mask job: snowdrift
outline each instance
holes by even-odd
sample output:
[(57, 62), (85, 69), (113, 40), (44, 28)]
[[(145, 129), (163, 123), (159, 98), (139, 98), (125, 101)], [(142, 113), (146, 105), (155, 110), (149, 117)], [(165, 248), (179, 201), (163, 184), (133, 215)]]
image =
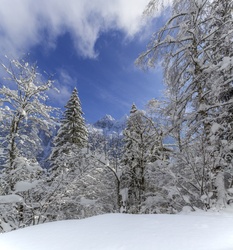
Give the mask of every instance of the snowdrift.
[(140, 215), (114, 214), (107, 214), (81, 220), (75, 220), (55, 222), (26, 228), (0, 235), (0, 249), (3, 250), (175, 250), (233, 250), (233, 217), (229, 215)]

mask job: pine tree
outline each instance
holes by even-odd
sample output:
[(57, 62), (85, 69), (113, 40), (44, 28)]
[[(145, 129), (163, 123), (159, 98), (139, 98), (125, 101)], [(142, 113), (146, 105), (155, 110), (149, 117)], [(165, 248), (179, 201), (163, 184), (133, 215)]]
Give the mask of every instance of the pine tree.
[(71, 96), (66, 105), (57, 134), (54, 139), (54, 147), (49, 158), (51, 163), (51, 166), (49, 170), (50, 175), (49, 175), (47, 184), (49, 192), (55, 194), (49, 200), (49, 204), (52, 220), (65, 219), (64, 215), (68, 213), (71, 207), (76, 208), (77, 212), (79, 205), (77, 201), (77, 183), (79, 179), (83, 177), (86, 172), (90, 171), (90, 168), (94, 165), (90, 156), (87, 151), (87, 130), (86, 128), (80, 101), (76, 87), (72, 92)]
[(76, 87), (73, 91), (71, 96), (65, 107), (66, 109), (64, 112), (60, 127), (54, 140), (54, 147), (50, 158), (54, 167), (59, 168), (59, 164), (64, 163), (65, 157), (75, 152), (79, 152), (87, 146), (87, 134), (88, 136), (87, 130), (84, 119), (80, 101), (78, 95)]
[(134, 103), (131, 109), (129, 118), (127, 122), (127, 126), (124, 132), (124, 146), (122, 160), (122, 168), (121, 184), (122, 206), (122, 211), (133, 213), (140, 213), (141, 205), (145, 198), (145, 172), (146, 164), (149, 162), (155, 161), (158, 156), (159, 150), (158, 151), (159, 144), (157, 131), (155, 131), (152, 120), (147, 117), (143, 111), (138, 111)]

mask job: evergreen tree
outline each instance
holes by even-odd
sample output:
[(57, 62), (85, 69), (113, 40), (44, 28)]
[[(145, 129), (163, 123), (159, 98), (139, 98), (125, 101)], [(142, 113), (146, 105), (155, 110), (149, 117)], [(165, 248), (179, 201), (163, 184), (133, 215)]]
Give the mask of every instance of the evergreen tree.
[[(75, 208), (77, 212), (74, 216), (77, 218), (80, 204), (78, 202), (77, 198), (78, 194), (77, 192), (78, 180), (82, 178), (94, 165), (92, 157), (87, 153), (87, 130), (84, 119), (80, 101), (78, 95), (77, 89), (75, 87), (65, 107), (66, 109), (63, 114), (58, 132), (54, 139), (54, 146), (51, 154), (49, 158), (51, 163), (51, 167), (49, 170), (50, 175), (47, 182), (49, 193), (53, 193), (53, 197), (49, 197), (49, 211), (51, 212), (50, 219), (55, 220), (70, 218), (69, 210)], [(65, 216), (66, 213), (68, 217)]]
[[(65, 107), (66, 109), (64, 112), (60, 127), (54, 140), (54, 147), (50, 159), (52, 161), (53, 167), (58, 168), (60, 164), (64, 164), (67, 159), (68, 155), (70, 159), (70, 165), (74, 164), (71, 161), (75, 162), (75, 152), (80, 152), (83, 148), (87, 147), (88, 134), (84, 119), (80, 101), (78, 95), (77, 89), (75, 87), (71, 96)], [(72, 166), (67, 166), (70, 167)]]
[(142, 203), (145, 198), (145, 173), (146, 163), (154, 161), (157, 159), (159, 153), (158, 146), (159, 148), (158, 136), (157, 131), (155, 131), (153, 121), (147, 117), (143, 111), (138, 111), (134, 103), (131, 109), (129, 118), (127, 122), (127, 126), (124, 132), (124, 146), (122, 160), (121, 192), (122, 198), (122, 211), (133, 213), (139, 213), (141, 208)]

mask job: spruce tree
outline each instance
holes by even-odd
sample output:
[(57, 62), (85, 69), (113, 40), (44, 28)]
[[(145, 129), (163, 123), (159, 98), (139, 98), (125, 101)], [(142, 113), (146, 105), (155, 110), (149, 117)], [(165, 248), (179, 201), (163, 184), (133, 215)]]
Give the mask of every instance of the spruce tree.
[(54, 146), (53, 151), (50, 158), (54, 165), (58, 159), (61, 159), (61, 156), (65, 154), (68, 155), (73, 150), (79, 150), (87, 146), (87, 136), (88, 134), (84, 119), (80, 100), (78, 96), (78, 92), (75, 87), (70, 98), (65, 106), (66, 110), (64, 112), (60, 127), (54, 140)]
[(145, 172), (146, 164), (156, 159), (158, 155), (158, 137), (157, 133), (154, 129), (154, 125), (151, 119), (148, 118), (143, 111), (139, 111), (133, 103), (127, 123), (127, 127), (124, 131), (124, 148), (123, 152), (122, 161), (123, 172), (121, 178), (122, 211), (132, 213), (140, 213), (141, 205), (145, 198)]
[(76, 207), (79, 205), (76, 201), (75, 196), (77, 196), (75, 187), (77, 188), (76, 184), (74, 185), (83, 175), (92, 164), (90, 164), (90, 159), (87, 155), (86, 146), (87, 148), (87, 128), (86, 128), (80, 101), (78, 96), (78, 92), (75, 87), (65, 107), (65, 110), (61, 119), (60, 126), (53, 142), (54, 146), (51, 154), (49, 158), (50, 164), (49, 174), (47, 183), (49, 192), (54, 195), (49, 200), (49, 207), (52, 215), (51, 216), (52, 220), (64, 219), (64, 214), (66, 214), (70, 207)]

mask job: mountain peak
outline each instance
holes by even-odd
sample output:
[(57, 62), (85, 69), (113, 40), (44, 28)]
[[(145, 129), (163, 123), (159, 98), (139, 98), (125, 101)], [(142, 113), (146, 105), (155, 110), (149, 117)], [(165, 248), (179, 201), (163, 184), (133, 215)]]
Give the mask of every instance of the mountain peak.
[(115, 121), (115, 120), (111, 115), (107, 114), (100, 120), (104, 120)]
[(115, 122), (115, 119), (110, 115), (106, 114), (106, 115), (95, 123), (94, 124), (95, 127), (105, 129), (111, 129), (113, 126)]

